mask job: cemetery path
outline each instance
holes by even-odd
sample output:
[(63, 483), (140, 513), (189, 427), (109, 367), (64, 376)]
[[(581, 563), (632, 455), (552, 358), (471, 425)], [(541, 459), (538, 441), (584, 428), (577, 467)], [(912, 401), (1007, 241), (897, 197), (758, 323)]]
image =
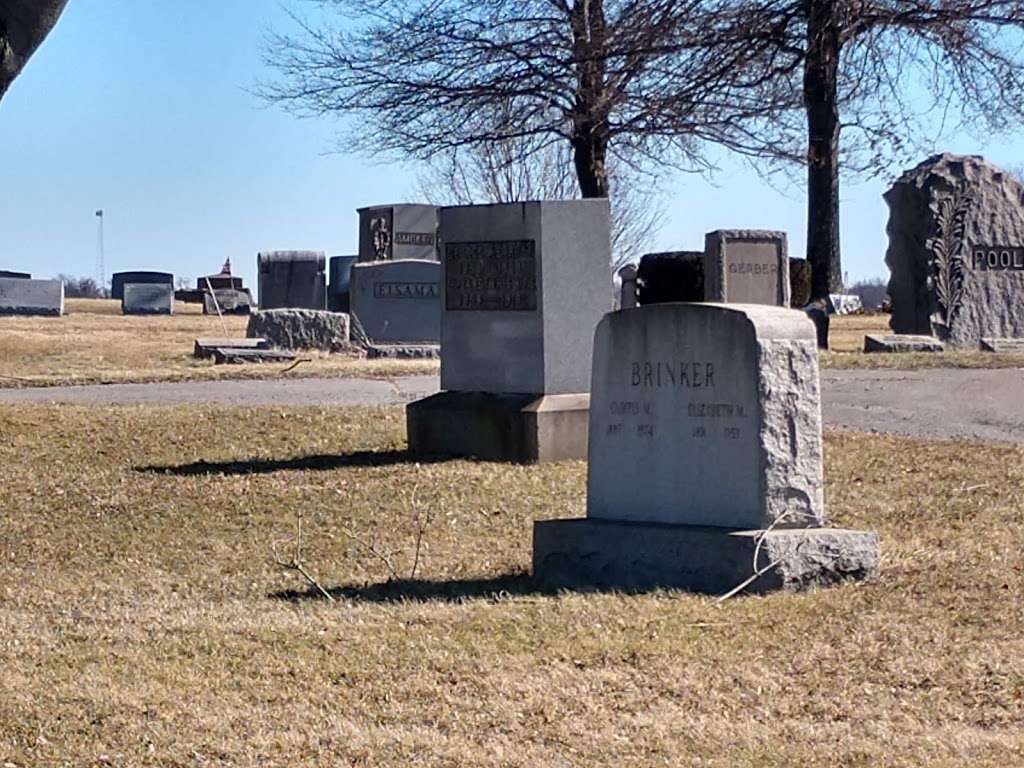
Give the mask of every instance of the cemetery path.
[[(914, 371), (825, 370), (821, 373), (825, 426), (930, 438), (971, 438), (1009, 442), (1024, 442), (1024, 371), (1011, 369), (995, 370), (939, 369)], [(424, 375), (383, 379), (333, 378), (108, 385), (0, 390), (0, 403), (58, 403), (115, 405), (155, 405), (206, 404), (236, 406), (325, 406), (402, 404), (438, 391), (438, 376)]]

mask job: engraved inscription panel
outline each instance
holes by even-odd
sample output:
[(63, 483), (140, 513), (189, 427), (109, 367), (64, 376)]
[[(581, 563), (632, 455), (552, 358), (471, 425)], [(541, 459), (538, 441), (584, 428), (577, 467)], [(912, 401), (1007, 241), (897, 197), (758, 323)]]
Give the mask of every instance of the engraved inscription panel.
[(533, 311), (537, 309), (537, 270), (535, 244), (532, 240), (448, 243), (445, 247), (445, 303), (447, 311)]
[(725, 251), (726, 300), (731, 303), (748, 303), (774, 305), (779, 301), (779, 261), (777, 245), (770, 242), (740, 242), (732, 241), (727, 243)]
[(435, 299), (439, 297), (439, 284), (428, 282), (375, 282), (373, 286), (373, 294), (375, 299)]
[(594, 380), (591, 395), (588, 495), (588, 515), (605, 519), (742, 528), (757, 525), (759, 510), (759, 412), (755, 363), (757, 354), (750, 337), (727, 316), (713, 323), (697, 322), (680, 309), (665, 309), (656, 316), (656, 322), (643, 323), (643, 313), (621, 312), (604, 320), (596, 339)]
[(405, 232), (396, 232), (394, 236), (394, 244), (399, 245), (424, 246), (435, 246), (435, 233)]
[(973, 269), (983, 271), (1024, 271), (1024, 247), (1016, 246), (993, 246), (979, 245), (972, 249), (973, 256), (971, 262)]

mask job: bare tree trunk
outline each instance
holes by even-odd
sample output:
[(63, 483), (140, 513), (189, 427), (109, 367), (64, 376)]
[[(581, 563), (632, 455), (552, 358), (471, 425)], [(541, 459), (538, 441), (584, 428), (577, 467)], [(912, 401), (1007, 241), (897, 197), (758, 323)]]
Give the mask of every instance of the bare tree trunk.
[(602, 0), (575, 0), (571, 13), (577, 80), (572, 140), (573, 156), (581, 193), (584, 198), (608, 197), (610, 192), (606, 160), (609, 138), (607, 105), (605, 101), (606, 71), (604, 52), (607, 36), (607, 27)]
[(67, 0), (1, 0), (0, 5), (0, 98), (2, 98), (13, 81), (22, 70), (26, 63), (56, 23), (65, 7)]
[(840, 288), (842, 275), (839, 226), (839, 138), (840, 128), (837, 86), (841, 41), (837, 5), (842, 0), (807, 0), (808, 42), (804, 73), (804, 93), (809, 141), (808, 148), (808, 196), (807, 257), (812, 270), (811, 301), (825, 299)]

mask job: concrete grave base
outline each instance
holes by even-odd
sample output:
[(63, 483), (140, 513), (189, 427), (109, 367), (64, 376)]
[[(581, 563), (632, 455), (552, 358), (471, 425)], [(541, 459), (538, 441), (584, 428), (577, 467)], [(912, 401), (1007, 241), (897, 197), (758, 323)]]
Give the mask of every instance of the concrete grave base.
[(260, 350), (269, 349), (269, 342), (263, 338), (200, 338), (195, 340), (193, 357), (200, 359), (208, 359), (213, 357), (215, 349), (255, 349)]
[(439, 393), (407, 405), (407, 431), (410, 451), (415, 454), (465, 457), (527, 464), (586, 458), (590, 398), (588, 394), (572, 394), (539, 396), (535, 394), (502, 394), (451, 391)]
[(440, 359), (440, 345), (436, 344), (370, 344), (365, 351), (368, 359)]
[[(533, 575), (539, 586), (550, 589), (605, 589), (631, 592), (665, 588), (724, 595), (754, 575), (754, 554), (763, 531), (649, 523), (628, 523), (585, 518), (534, 522)], [(764, 573), (744, 589), (744, 593), (795, 591), (847, 581), (869, 579), (879, 574), (880, 546), (877, 534), (843, 529), (803, 528), (771, 530), (765, 535), (758, 554), (757, 568)]]
[(871, 335), (865, 335), (864, 353), (895, 353), (918, 352), (944, 352), (944, 343), (934, 337), (923, 335), (900, 334), (883, 336)]
[(981, 350), (996, 353), (1020, 353), (1024, 352), (1024, 338), (982, 338), (980, 344)]

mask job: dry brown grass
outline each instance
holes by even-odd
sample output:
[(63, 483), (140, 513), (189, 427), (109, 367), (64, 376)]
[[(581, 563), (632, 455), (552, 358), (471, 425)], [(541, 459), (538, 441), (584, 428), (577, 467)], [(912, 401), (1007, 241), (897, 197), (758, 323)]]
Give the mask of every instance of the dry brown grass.
[[(181, 381), (278, 377), (285, 366), (273, 364), (215, 366), (212, 361), (192, 358), (193, 344), (196, 337), (225, 336), (219, 317), (203, 315), (199, 306), (177, 303), (174, 317), (129, 317), (120, 315), (120, 302), (107, 300), (68, 300), (68, 314), (60, 318), (28, 318), (0, 317), (0, 387), (13, 387), (130, 382)], [(376, 361), (341, 355), (304, 353), (299, 356), (312, 359), (285, 375), (293, 377), (390, 376), (437, 371), (435, 361)], [(246, 317), (224, 317), (230, 336), (245, 337)]]
[[(802, 766), (1007, 766), (1024, 764), (1024, 520), (1024, 448), (832, 433), (827, 446), (828, 500), (833, 521), (882, 533), (885, 569), (878, 582), (803, 595), (737, 599), (724, 604), (689, 595), (534, 594), (526, 580), (532, 519), (584, 514), (584, 465), (578, 462), (532, 468), (458, 461), (416, 465), (405, 457), (401, 409), (76, 408), (0, 406), (0, 765), (235, 766)], [(434, 516), (419, 584), (386, 584), (386, 569), (342, 532), (347, 529), (409, 567), (413, 538), (412, 487)], [(317, 529), (307, 542), (307, 561), (340, 602), (311, 598), (301, 581), (270, 564), (270, 543), (290, 536), (298, 511)]]

